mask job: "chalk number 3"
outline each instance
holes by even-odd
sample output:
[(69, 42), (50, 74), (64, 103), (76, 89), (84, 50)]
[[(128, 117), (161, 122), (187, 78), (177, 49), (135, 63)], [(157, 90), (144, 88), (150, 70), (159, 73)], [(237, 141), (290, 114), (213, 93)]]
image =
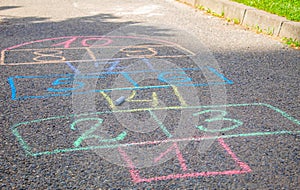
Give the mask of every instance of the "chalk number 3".
[(201, 125), (196, 127), (199, 129), (199, 130), (207, 132), (213, 132), (211, 133), (218, 132), (223, 132), (227, 131), (232, 130), (242, 125), (244, 123), (241, 121), (236, 119), (226, 118), (227, 112), (223, 110), (203, 110), (205, 111), (198, 112), (193, 114), (193, 116), (201, 115), (207, 113), (212, 112), (210, 113), (214, 112), (219, 113), (217, 112), (221, 113), (215, 117), (203, 120), (206, 122), (210, 123), (216, 121), (228, 121), (234, 123), (234, 124), (228, 127), (219, 129), (210, 129), (206, 128), (203, 126)]

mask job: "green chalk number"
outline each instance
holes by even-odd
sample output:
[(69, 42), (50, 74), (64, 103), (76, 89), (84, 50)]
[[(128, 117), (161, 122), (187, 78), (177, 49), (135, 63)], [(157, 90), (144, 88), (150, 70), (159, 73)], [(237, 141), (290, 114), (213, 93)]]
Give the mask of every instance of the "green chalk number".
[(244, 123), (241, 121), (236, 119), (226, 118), (227, 112), (223, 110), (203, 110), (205, 111), (198, 112), (193, 114), (193, 116), (202, 115), (202, 114), (215, 112), (216, 113), (221, 113), (215, 117), (203, 120), (206, 122), (211, 123), (209, 122), (220, 121), (229, 121), (233, 123), (235, 123), (234, 124), (228, 127), (219, 129), (210, 129), (206, 128), (203, 126), (201, 125), (196, 127), (199, 129), (199, 130), (207, 132), (223, 132), (227, 131), (232, 130), (242, 125)]
[(89, 139), (99, 139), (99, 142), (113, 142), (123, 140), (126, 136), (127, 135), (126, 131), (121, 132), (117, 137), (108, 139), (103, 139), (101, 136), (93, 134), (102, 124), (103, 123), (103, 119), (99, 118), (82, 118), (84, 119), (79, 119), (73, 122), (70, 126), (71, 130), (76, 130), (75, 126), (80, 122), (89, 121), (96, 121), (97, 123), (85, 131), (80, 137), (76, 139), (73, 144), (75, 147), (79, 147), (84, 140)]

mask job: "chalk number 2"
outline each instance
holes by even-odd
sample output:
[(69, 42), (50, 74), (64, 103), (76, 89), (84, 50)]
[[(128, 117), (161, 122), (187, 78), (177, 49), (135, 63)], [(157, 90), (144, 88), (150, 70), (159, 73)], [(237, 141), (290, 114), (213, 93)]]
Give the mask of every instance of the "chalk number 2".
[(99, 118), (84, 118), (82, 119), (78, 119), (71, 124), (70, 126), (71, 130), (76, 130), (75, 126), (79, 123), (81, 122), (88, 121), (96, 121), (96, 124), (93, 125), (88, 129), (83, 132), (80, 137), (75, 140), (73, 144), (75, 147), (79, 147), (82, 143), (84, 140), (91, 139), (99, 139), (99, 142), (114, 142), (122, 140), (126, 137), (127, 134), (126, 131), (121, 132), (117, 137), (108, 139), (104, 139), (100, 136), (95, 134), (92, 134), (102, 125), (103, 119)]

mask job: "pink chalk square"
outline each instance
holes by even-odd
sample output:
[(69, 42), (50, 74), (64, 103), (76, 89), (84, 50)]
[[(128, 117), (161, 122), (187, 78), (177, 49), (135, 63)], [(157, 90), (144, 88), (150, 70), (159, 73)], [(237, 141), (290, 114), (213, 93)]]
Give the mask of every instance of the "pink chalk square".
[[(122, 148), (119, 148), (119, 152), (122, 157), (127, 164), (132, 180), (134, 183), (149, 182), (165, 180), (185, 178), (194, 178), (203, 176), (204, 177), (220, 175), (234, 175), (248, 173), (252, 171), (248, 165), (240, 160), (236, 155), (224, 141), (221, 137), (218, 140), (218, 144), (225, 152), (234, 163), (236, 167), (239, 167), (240, 169), (223, 170), (223, 171), (218, 170), (216, 171), (206, 171), (192, 172), (187, 168), (189, 167), (179, 149), (176, 143), (172, 144), (174, 145), (169, 148), (175, 150), (182, 172), (176, 172), (169, 174), (165, 175), (161, 175), (153, 177), (142, 177), (141, 174), (141, 170), (135, 167), (135, 166), (132, 160)], [(169, 152), (169, 150), (167, 150), (167, 151), (159, 156), (157, 157), (163, 156)]]

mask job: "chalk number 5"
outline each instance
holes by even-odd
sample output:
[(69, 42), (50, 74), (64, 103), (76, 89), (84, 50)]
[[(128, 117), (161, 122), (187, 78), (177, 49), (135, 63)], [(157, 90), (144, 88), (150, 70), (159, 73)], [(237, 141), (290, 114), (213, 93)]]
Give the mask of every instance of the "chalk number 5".
[(47, 90), (51, 92), (61, 92), (72, 91), (83, 87), (84, 85), (84, 83), (83, 82), (73, 81), (73, 79), (71, 78), (59, 78), (55, 80), (52, 84), (53, 86), (66, 85), (73, 85), (73, 87), (71, 88), (48, 88)]

